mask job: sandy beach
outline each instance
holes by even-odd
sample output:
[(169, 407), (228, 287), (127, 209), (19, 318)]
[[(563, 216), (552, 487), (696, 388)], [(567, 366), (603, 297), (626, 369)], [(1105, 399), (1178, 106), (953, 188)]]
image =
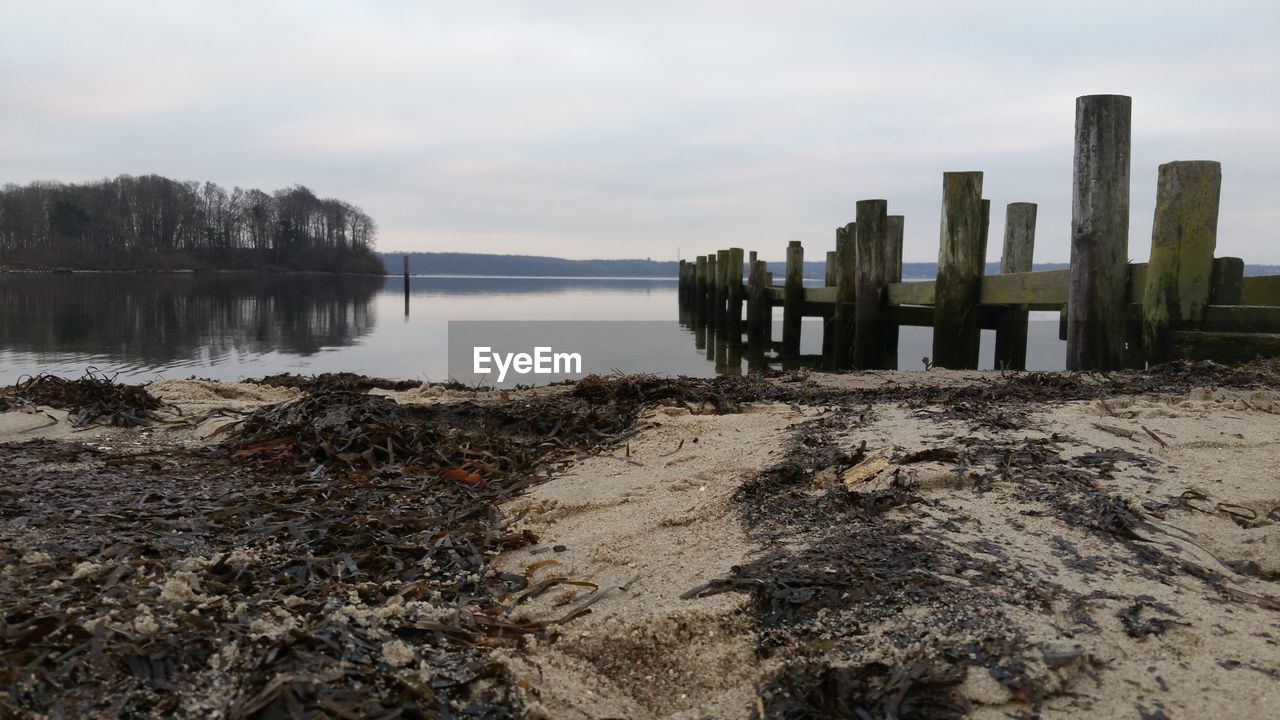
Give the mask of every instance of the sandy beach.
[[(430, 386), (369, 390), (358, 399), (320, 389), (192, 380), (162, 380), (144, 389), (160, 403), (144, 426), (73, 428), (74, 409), (14, 404), (0, 416), (0, 450), (12, 470), (0, 491), (0, 601), (7, 616), (1, 714), (26, 717), (134, 712), (235, 717), (309, 712), (363, 717), (370, 708), (331, 689), (358, 676), (370, 684), (351, 694), (412, 713), (480, 717), (1040, 717), (1161, 718), (1269, 715), (1280, 672), (1280, 377), (1271, 365), (1179, 364), (1142, 374), (1088, 375), (940, 371), (787, 374), (760, 380), (679, 381), (623, 378), (506, 394)], [(429, 443), (412, 444), (402, 427), (367, 447), (336, 448), (330, 435), (267, 435), (266, 419), (298, 418), (298, 428), (349, 428), (402, 418), (437, 428)], [(446, 487), (452, 502), (480, 503), (483, 536), (449, 532), (439, 505)], [(413, 525), (415, 516), (438, 519), (430, 530)], [(281, 554), (308, 555), (309, 571)], [(361, 492), (388, 498), (375, 508)]]

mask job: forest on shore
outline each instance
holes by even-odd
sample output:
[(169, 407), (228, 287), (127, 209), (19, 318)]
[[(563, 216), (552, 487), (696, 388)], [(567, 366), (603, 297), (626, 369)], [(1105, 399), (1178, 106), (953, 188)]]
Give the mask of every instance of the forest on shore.
[(357, 206), (341, 200), (317, 197), (309, 188), (299, 185), (269, 193), (258, 189), (224, 188), (212, 182), (179, 181), (156, 175), (124, 176), (87, 183), (34, 182), (26, 185), (7, 184), (0, 188), (0, 267), (19, 269), (147, 270), (247, 270), (382, 273), (383, 265), (373, 250), (377, 224)]

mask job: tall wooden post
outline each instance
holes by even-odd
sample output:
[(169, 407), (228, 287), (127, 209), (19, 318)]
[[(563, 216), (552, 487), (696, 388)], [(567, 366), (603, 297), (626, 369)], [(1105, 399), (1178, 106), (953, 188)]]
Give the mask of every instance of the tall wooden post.
[(940, 367), (956, 369), (972, 369), (978, 366), (980, 331), (978, 319), (978, 302), (985, 261), (982, 251), (982, 186), (983, 176), (981, 172), (944, 172), (943, 202), (935, 299), (933, 343), (933, 363)]
[(729, 250), (718, 250), (717, 255), (717, 268), (716, 291), (714, 301), (715, 307), (713, 311), (716, 321), (718, 335), (723, 333), (726, 325), (729, 284), (728, 279), (729, 275), (730, 255)]
[(707, 255), (706, 266), (706, 289), (704, 297), (704, 315), (709, 326), (715, 327), (715, 316), (714, 311), (716, 290), (716, 286), (718, 278), (717, 255), (713, 253)]
[(728, 265), (726, 269), (727, 279), (726, 338), (728, 342), (728, 356), (727, 363), (733, 374), (740, 374), (743, 333), (742, 313), (745, 296), (743, 282), (743, 270), (744, 250), (740, 248), (730, 248), (728, 252)]
[(407, 319), (410, 313), (410, 283), (409, 260), (409, 256), (406, 254), (402, 256), (403, 271), (404, 299), (404, 315)]
[[(904, 228), (904, 217), (900, 215), (889, 215), (887, 219), (888, 242), (885, 248), (885, 281), (889, 284), (902, 282), (902, 259)], [(898, 369), (899, 326), (890, 317), (886, 323), (884, 331), (885, 337), (885, 358), (883, 367), (890, 369)]]
[(687, 273), (687, 261), (681, 259), (678, 263), (678, 297), (681, 304), (687, 303), (688, 290)]
[(836, 230), (836, 303), (832, 320), (835, 326), (833, 363), (834, 369), (847, 369), (853, 366), (853, 354), (855, 338), (855, 330), (857, 267), (858, 262), (856, 244), (857, 222), (851, 222)]
[(1152, 244), (1143, 299), (1143, 321), (1142, 342), (1147, 363), (1159, 363), (1173, 359), (1172, 330), (1184, 328), (1196, 328), (1203, 323), (1211, 292), (1221, 180), (1221, 165), (1212, 161), (1166, 163), (1159, 167), (1156, 204), (1152, 233)]
[(695, 284), (693, 294), (693, 302), (697, 316), (705, 317), (706, 303), (706, 296), (708, 281), (708, 277), (707, 273), (708, 269), (707, 256), (701, 255), (696, 257), (695, 264)]
[[(1004, 240), (1000, 269), (1001, 274), (1032, 272), (1036, 221), (1038, 206), (1034, 203), (1018, 202), (1007, 204)], [(1025, 306), (1014, 306), (1001, 312), (996, 332), (995, 355), (995, 367), (1016, 370), (1026, 370), (1029, 313)]]
[(1116, 95), (1095, 95), (1078, 97), (1076, 105), (1073, 183), (1071, 271), (1069, 298), (1066, 366), (1068, 370), (1114, 370), (1124, 366), (1127, 309), (1128, 247), (1130, 174), (1131, 97)]
[(766, 262), (757, 260), (750, 263), (747, 306), (748, 344), (751, 354), (762, 353), (767, 350), (770, 338), (771, 306), (766, 285)]
[(884, 328), (886, 324), (884, 301), (887, 269), (885, 258), (885, 248), (888, 242), (887, 200), (860, 200), (856, 204), (856, 237), (857, 269), (855, 287), (854, 365), (860, 369), (880, 369), (884, 366), (885, 346)]
[(804, 302), (803, 281), (803, 248), (800, 241), (791, 241), (787, 247), (782, 340), (782, 355), (791, 357), (798, 356), (800, 352), (802, 308)]
[[(833, 367), (834, 357), (834, 312), (829, 316), (824, 317), (823, 328), (822, 351), (824, 366)], [(836, 251), (827, 251), (824, 268), (824, 287), (836, 287)]]

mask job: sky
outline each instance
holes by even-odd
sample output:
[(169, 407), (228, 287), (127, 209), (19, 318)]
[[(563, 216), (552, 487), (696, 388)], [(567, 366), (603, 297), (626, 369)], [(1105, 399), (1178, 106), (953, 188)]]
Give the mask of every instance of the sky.
[(1006, 203), (1038, 202), (1037, 262), (1069, 260), (1072, 144), (1076, 96), (1101, 93), (1133, 96), (1130, 257), (1141, 262), (1148, 254), (1158, 164), (1175, 160), (1218, 160), (1224, 167), (1217, 254), (1280, 264), (1280, 2), (1180, 1), (963, 2), (737, 1), (324, 2), (0, 0), (0, 184), (147, 174), (271, 190), (296, 184), (357, 204), (378, 221), (380, 250), (520, 253), (580, 258), (684, 258), (730, 246), (759, 250), (764, 259), (781, 260), (788, 240), (802, 240), (811, 260), (834, 248), (834, 227), (852, 220), (857, 199), (885, 198), (891, 213), (905, 215), (905, 261), (936, 261), (943, 171), (981, 170), (993, 211), (989, 260), (998, 259)]

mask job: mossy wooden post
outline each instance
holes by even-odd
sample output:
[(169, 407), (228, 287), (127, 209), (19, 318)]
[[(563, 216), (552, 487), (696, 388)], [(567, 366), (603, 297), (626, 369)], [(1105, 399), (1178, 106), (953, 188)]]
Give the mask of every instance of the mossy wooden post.
[(715, 323), (714, 305), (715, 305), (716, 286), (718, 278), (717, 258), (716, 254), (712, 253), (707, 256), (706, 290), (704, 298), (704, 315), (709, 326), (714, 327)]
[(784, 289), (784, 303), (782, 341), (782, 352), (784, 356), (794, 357), (800, 355), (801, 325), (804, 300), (803, 285), (803, 248), (800, 241), (791, 241), (788, 246), (786, 257), (786, 275)]
[(718, 334), (722, 334), (726, 327), (730, 269), (730, 250), (717, 250), (717, 278), (714, 314), (716, 318)]
[(978, 303), (985, 259), (982, 253), (982, 190), (983, 174), (979, 172), (944, 172), (943, 202), (940, 231), (940, 243), (935, 298), (932, 363), (940, 367), (958, 369), (972, 369), (977, 367), (979, 353), (980, 331), (978, 320)]
[(1130, 171), (1131, 98), (1117, 95), (1093, 95), (1076, 98), (1073, 176), (1072, 235), (1066, 366), (1068, 370), (1115, 370), (1124, 366), (1126, 353), (1125, 341), (1128, 306), (1127, 290)]
[(1203, 323), (1211, 294), (1221, 180), (1221, 165), (1212, 161), (1167, 162), (1159, 167), (1156, 204), (1152, 233), (1152, 243), (1143, 298), (1142, 343), (1147, 363), (1167, 362), (1173, 358), (1172, 331), (1184, 329), (1196, 329)]
[[(1032, 272), (1033, 267), (1034, 241), (1038, 206), (1034, 203), (1016, 202), (1007, 205), (1004, 237), (1000, 268), (1000, 274)], [(995, 367), (1014, 370), (1025, 370), (1026, 364), (1029, 313), (1025, 306), (1013, 306), (1001, 311), (996, 331), (995, 354)]]
[(770, 337), (771, 306), (768, 293), (766, 273), (767, 264), (763, 261), (754, 260), (750, 264), (747, 307), (747, 329), (748, 347), (751, 354), (762, 353), (767, 350)]
[(728, 286), (727, 292), (726, 327), (726, 337), (728, 344), (728, 365), (733, 374), (740, 374), (741, 366), (743, 335), (743, 307), (745, 296), (743, 281), (743, 272), (744, 250), (740, 248), (730, 248), (728, 252), (729, 263), (726, 269)]
[(860, 200), (856, 204), (856, 227), (855, 240), (857, 259), (855, 298), (854, 366), (860, 369), (882, 369), (885, 357), (885, 337), (884, 333), (886, 310), (884, 303), (886, 276), (885, 248), (888, 242), (887, 200)]
[[(904, 231), (904, 217), (900, 215), (889, 215), (887, 219), (887, 233), (888, 237), (884, 255), (885, 265), (885, 281), (890, 284), (902, 282), (902, 255)], [(899, 326), (891, 320), (886, 323), (884, 330), (885, 338), (885, 358), (883, 367), (890, 369), (898, 369)]]
[(835, 326), (833, 364), (834, 369), (847, 369), (853, 366), (853, 355), (855, 334), (857, 255), (856, 237), (857, 223), (851, 222), (836, 230), (836, 300), (832, 322)]
[(983, 259), (984, 269), (987, 255), (991, 210), (991, 200), (983, 198), (982, 203), (980, 222), (981, 254)]
[(749, 274), (751, 265), (755, 263), (758, 259), (757, 255), (758, 255), (757, 251), (750, 251), (748, 257), (748, 276)]
[(1241, 258), (1229, 257), (1223, 257), (1214, 259), (1213, 270), (1213, 279), (1211, 285), (1210, 303), (1214, 305), (1241, 305), (1243, 300), (1243, 273), (1244, 263)]
[[(834, 313), (824, 318), (823, 328), (822, 351), (823, 363), (825, 367), (833, 367), (834, 359)], [(827, 251), (824, 268), (824, 287), (836, 287), (836, 251)]]
[(688, 299), (687, 261), (681, 258), (678, 263), (678, 298), (682, 304), (686, 304)]

